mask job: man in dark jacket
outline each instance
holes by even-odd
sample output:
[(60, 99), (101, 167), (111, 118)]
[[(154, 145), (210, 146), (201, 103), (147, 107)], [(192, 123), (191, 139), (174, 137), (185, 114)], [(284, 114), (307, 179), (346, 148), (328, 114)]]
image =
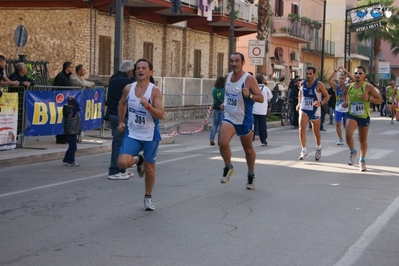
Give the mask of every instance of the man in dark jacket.
[(73, 66), (71, 62), (68, 61), (64, 62), (62, 71), (56, 75), (54, 82), (54, 86), (72, 86), (70, 80), (70, 76), (73, 72)]
[(35, 85), (35, 81), (31, 79), (26, 76), (27, 72), (27, 68), (25, 63), (21, 62), (18, 62), (15, 66), (15, 72), (10, 75), (9, 78), (10, 80), (19, 82), (19, 86), (23, 87), (28, 88)]
[[(130, 60), (124, 60), (121, 64), (117, 73), (111, 76), (109, 83), (106, 104), (108, 117), (112, 132), (113, 139), (112, 144), (112, 148), (110, 165), (108, 175), (109, 180), (122, 180), (127, 179), (131, 176), (133, 176), (133, 173), (127, 172), (126, 169), (120, 169), (118, 163), (118, 157), (120, 148), (124, 138), (125, 133), (123, 132), (121, 133), (117, 131), (118, 125), (118, 107), (120, 99), (121, 99), (123, 90), (125, 86), (134, 82), (133, 75), (134, 77), (134, 63)], [(127, 116), (124, 118), (127, 119)], [(127, 121), (124, 122), (127, 124)]]
[(298, 102), (299, 86), (301, 81), (300, 76), (296, 75), (294, 80), (291, 81), (289, 91), (288, 100), (289, 98), (290, 109), (291, 113), (290, 114), (290, 118), (291, 128), (295, 129), (299, 127), (299, 113), (296, 109), (297, 104), (298, 106)]
[[(62, 71), (56, 75), (54, 82), (54, 86), (72, 86), (70, 80), (70, 75), (72, 74), (73, 70), (73, 66), (71, 62), (68, 61), (64, 62)], [(67, 142), (66, 136), (64, 135), (56, 135), (56, 143), (59, 144), (66, 144)]]

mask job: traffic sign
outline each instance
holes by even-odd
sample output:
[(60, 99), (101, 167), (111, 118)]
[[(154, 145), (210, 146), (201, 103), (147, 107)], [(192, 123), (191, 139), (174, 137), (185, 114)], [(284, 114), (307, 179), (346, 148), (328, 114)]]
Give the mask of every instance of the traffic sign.
[(263, 58), (252, 58), (254, 57), (250, 58), (250, 65), (263, 65)]
[(249, 41), (248, 50), (248, 54), (250, 58), (264, 58), (265, 56), (265, 48), (266, 42), (261, 40), (251, 40)]
[(25, 27), (22, 25), (16, 27), (14, 34), (14, 40), (18, 48), (19, 47), (23, 47), (26, 45), (28, 36)]
[(390, 79), (391, 77), (391, 75), (390, 62), (385, 62), (381, 61), (383, 62), (379, 62), (378, 73), (378, 78), (381, 79)]

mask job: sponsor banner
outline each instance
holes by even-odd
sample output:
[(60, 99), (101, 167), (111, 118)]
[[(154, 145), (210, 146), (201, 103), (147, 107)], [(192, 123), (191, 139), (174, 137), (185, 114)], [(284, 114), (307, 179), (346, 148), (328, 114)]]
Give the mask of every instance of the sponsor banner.
[(356, 8), (350, 12), (351, 22), (350, 29), (359, 32), (375, 28), (381, 27), (380, 21), (384, 16), (385, 9), (383, 5), (376, 3), (375, 5)]
[(94, 88), (96, 89), (75, 90), (39, 91), (34, 91), (26, 90), (25, 98), (27, 121), (27, 128), (24, 133), (25, 136), (39, 136), (63, 134), (63, 119), (62, 110), (64, 105), (67, 104), (67, 100), (69, 96), (74, 96), (80, 104), (81, 109), (80, 114), (82, 122), (82, 131), (100, 128), (102, 126), (104, 105), (104, 88)]
[(18, 110), (18, 93), (3, 93), (2, 97), (0, 97), (0, 150), (6, 150), (15, 149), (17, 142), (16, 138), (17, 134)]

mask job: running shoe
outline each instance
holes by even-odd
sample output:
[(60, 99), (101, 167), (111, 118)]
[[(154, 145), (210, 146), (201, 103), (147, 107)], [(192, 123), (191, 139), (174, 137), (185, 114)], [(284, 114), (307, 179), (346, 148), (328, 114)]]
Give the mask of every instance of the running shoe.
[(391, 120), (391, 124), (394, 124), (393, 120)]
[(353, 165), (354, 163), (354, 161), (357, 155), (357, 154), (356, 150), (354, 153), (350, 153), (350, 157), (348, 163), (348, 165)]
[(109, 174), (108, 179), (113, 180), (125, 180), (129, 179), (129, 176), (122, 173), (116, 173), (118, 174), (110, 175)]
[(315, 160), (318, 161), (320, 160), (321, 156), (321, 149), (316, 149), (315, 156)]
[(150, 198), (144, 197), (144, 210), (147, 211), (155, 211), (155, 207), (152, 202), (152, 198)]
[(300, 155), (298, 159), (299, 160), (304, 160), (308, 158), (308, 153), (303, 151), (300, 153)]
[(76, 162), (70, 163), (68, 163), (67, 166), (74, 167), (80, 166), (80, 163), (79, 163), (75, 161)]
[(143, 178), (145, 174), (144, 169), (144, 157), (140, 154), (137, 156), (139, 157), (139, 161), (141, 161), (141, 163), (137, 163), (136, 166), (137, 164), (136, 169), (137, 167), (138, 176), (142, 178), (142, 176)]
[(220, 180), (221, 183), (226, 184), (230, 182), (230, 178), (235, 172), (235, 170), (232, 165), (231, 168), (228, 168), (226, 165), (223, 170), (223, 176)]
[(337, 145), (343, 145), (343, 139), (342, 138), (337, 141)]
[(255, 175), (248, 175), (247, 180), (246, 188), (250, 190), (254, 190), (255, 188)]
[(363, 172), (367, 170), (366, 166), (366, 162), (364, 161), (360, 161), (359, 164), (359, 171)]
[(121, 175), (126, 176), (129, 178), (134, 176), (135, 175), (131, 172), (127, 171), (124, 173), (120, 173)]

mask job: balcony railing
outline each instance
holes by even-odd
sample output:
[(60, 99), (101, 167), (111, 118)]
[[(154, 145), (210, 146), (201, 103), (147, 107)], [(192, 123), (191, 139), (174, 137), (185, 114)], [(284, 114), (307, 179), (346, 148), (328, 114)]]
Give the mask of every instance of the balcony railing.
[[(245, 1), (235, 0), (235, 19), (242, 20), (248, 22), (255, 23), (256, 25), (258, 18), (258, 7)], [(214, 3), (213, 13), (218, 13), (226, 16), (230, 16), (231, 5), (229, 0), (225, 1), (215, 1)]]
[[(321, 38), (317, 38), (313, 41), (305, 45), (305, 49), (311, 51), (317, 51), (321, 52), (322, 50), (322, 40)], [(325, 40), (324, 45), (324, 49), (326, 54), (335, 55), (335, 42), (329, 41), (330, 40)]]
[(309, 41), (313, 40), (314, 34), (314, 28), (302, 23), (298, 21), (292, 21), (287, 18), (279, 17), (274, 17), (273, 22), (273, 33), (278, 34), (285, 34), (303, 39)]

